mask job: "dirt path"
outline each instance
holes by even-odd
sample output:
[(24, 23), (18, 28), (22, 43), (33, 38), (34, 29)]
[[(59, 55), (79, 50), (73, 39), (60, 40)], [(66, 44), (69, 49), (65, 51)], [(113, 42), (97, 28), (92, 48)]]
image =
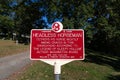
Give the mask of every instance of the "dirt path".
[(0, 80), (5, 80), (3, 79), (7, 78), (14, 73), (21, 70), (22, 68), (31, 62), (31, 60), (29, 58), (29, 51), (26, 52), (14, 55), (1, 58), (0, 59)]

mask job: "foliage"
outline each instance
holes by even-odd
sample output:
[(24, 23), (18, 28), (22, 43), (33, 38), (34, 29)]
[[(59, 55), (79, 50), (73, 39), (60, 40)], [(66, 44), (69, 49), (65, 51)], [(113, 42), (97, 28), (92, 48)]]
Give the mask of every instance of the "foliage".
[[(118, 6), (120, 3), (118, 0), (112, 0), (108, 1), (100, 0), (90, 0), (92, 1), (84, 0), (80, 1), (82, 0), (74, 1), (72, 0), (68, 1), (64, 0), (54, 1), (54, 0), (50, 2), (50, 5), (46, 5), (48, 6), (48, 10), (47, 14), (48, 22), (52, 23), (53, 22), (57, 20), (61, 20), (64, 25), (64, 28), (68, 28), (68, 29), (72, 28), (76, 28), (77, 29), (81, 28), (85, 30), (85, 39), (86, 47), (95, 50), (100, 51), (104, 51), (110, 53), (116, 53), (116, 54), (120, 52), (120, 50), (116, 47), (120, 47), (119, 45), (120, 45), (118, 41), (119, 41), (118, 35), (119, 36), (120, 36), (119, 31), (120, 33), (120, 28), (119, 23), (120, 19)], [(47, 3), (49, 4), (49, 2)]]
[(120, 33), (120, 14), (119, 9), (120, 1), (118, 0), (111, 0), (107, 1), (103, 0), (78, 0), (76, 1), (72, 0), (66, 1), (68, 0), (13, 0), (7, 0), (5, 1), (1, 0), (0, 5), (0, 31), (4, 33), (5, 30), (7, 34), (8, 33), (16, 32), (20, 39), (21, 37), (21, 35), (30, 35), (30, 30), (34, 28), (49, 28), (50, 25), (55, 21), (61, 21), (66, 29), (79, 29), (81, 28), (85, 30), (85, 39), (86, 47), (91, 49), (96, 50), (110, 52), (115, 52), (117, 55), (120, 51), (119, 49), (120, 47), (120, 42), (119, 44), (120, 37), (119, 39)]
[(11, 11), (9, 5), (8, 7), (8, 3), (10, 3), (10, 0), (6, 0), (6, 1), (1, 0), (0, 3), (0, 33), (6, 35), (10, 36), (11, 33), (13, 28), (14, 24), (13, 20), (10, 18), (10, 13)]

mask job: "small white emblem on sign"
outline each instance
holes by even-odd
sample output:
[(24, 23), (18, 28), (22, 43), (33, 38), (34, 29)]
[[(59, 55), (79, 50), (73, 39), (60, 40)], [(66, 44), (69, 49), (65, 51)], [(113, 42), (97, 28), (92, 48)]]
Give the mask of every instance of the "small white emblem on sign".
[(63, 28), (63, 26), (61, 22), (54, 22), (52, 25), (52, 30), (55, 32), (61, 32)]

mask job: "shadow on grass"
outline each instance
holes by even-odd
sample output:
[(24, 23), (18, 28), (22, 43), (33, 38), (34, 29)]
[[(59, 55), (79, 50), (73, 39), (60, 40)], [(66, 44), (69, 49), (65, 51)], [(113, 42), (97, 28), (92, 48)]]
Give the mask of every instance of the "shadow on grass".
[[(95, 63), (101, 65), (106, 65), (110, 66), (115, 70), (120, 73), (120, 57), (114, 56), (108, 55), (110, 54), (100, 53), (99, 51), (99, 53), (89, 50), (88, 51), (87, 49), (86, 54), (85, 62), (90, 62)], [(115, 74), (111, 75), (108, 77), (108, 80), (120, 80), (120, 74), (118, 75), (113, 75)]]
[(120, 75), (113, 75), (115, 76), (112, 75), (108, 77), (108, 80), (120, 80)]
[(117, 71), (120, 71), (120, 58), (119, 57), (111, 56), (105, 54), (105, 55), (101, 53), (98, 53), (93, 51), (87, 50), (86, 53), (86, 57), (85, 62), (90, 62), (95, 63), (101, 65), (108, 65), (112, 67)]

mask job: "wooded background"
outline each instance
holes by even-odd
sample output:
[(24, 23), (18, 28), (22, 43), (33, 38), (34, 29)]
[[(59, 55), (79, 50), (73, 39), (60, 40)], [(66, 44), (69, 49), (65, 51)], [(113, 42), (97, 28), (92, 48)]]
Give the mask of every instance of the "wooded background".
[(18, 37), (15, 38), (18, 39), (19, 42), (26, 43), (26, 37), (29, 38), (31, 29), (49, 29), (52, 23), (56, 21), (60, 21), (63, 23), (64, 27), (64, 29), (84, 29), (85, 31), (85, 47), (92, 50), (104, 52), (110, 55), (120, 56), (120, 9), (119, 11), (120, 1), (118, 0), (0, 0), (0, 38), (3, 39), (8, 39), (13, 38), (13, 35)]

